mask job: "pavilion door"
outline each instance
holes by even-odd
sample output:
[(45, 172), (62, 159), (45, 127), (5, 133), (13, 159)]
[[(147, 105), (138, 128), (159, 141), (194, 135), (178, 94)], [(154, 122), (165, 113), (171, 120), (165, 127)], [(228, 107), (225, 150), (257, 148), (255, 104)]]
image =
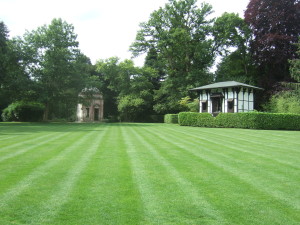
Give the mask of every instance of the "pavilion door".
[(222, 112), (222, 98), (218, 97), (214, 97), (213, 99), (212, 97), (212, 112), (213, 114), (217, 113), (215, 114)]
[(99, 108), (95, 108), (94, 111), (94, 121), (99, 121)]

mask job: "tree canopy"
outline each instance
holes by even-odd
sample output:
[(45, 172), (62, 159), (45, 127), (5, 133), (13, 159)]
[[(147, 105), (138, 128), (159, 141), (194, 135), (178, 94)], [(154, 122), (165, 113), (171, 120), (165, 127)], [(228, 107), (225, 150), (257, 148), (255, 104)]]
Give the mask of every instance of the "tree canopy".
[(25, 74), (22, 65), (20, 62), (22, 58), (22, 54), (16, 41), (9, 39), (9, 34), (8, 29), (4, 23), (5, 22), (0, 22), (0, 100), (1, 98), (0, 105), (0, 109), (6, 107), (10, 103), (19, 99), (27, 95), (28, 87), (30, 86), (30, 82), (29, 78)]
[(219, 47), (219, 54), (223, 56), (222, 60), (218, 65), (215, 74), (215, 81), (224, 81), (233, 80), (245, 83), (256, 85), (256, 79), (257, 73), (256, 68), (252, 59), (252, 56), (249, 48), (249, 44), (252, 39), (252, 33), (249, 27), (242, 18), (239, 17), (238, 14), (230, 13), (225, 13), (215, 20), (214, 27), (214, 33), (215, 41)]
[(251, 0), (249, 3), (245, 12), (245, 20), (249, 25), (255, 38), (251, 43), (251, 50), (256, 61), (261, 70), (261, 73), (265, 76), (262, 78), (264, 85), (269, 85), (277, 81), (290, 80), (288, 60), (296, 57), (296, 46), (293, 44), (297, 42), (300, 32), (300, 2), (297, 0)]
[(172, 111), (176, 111), (178, 106), (178, 99), (187, 95), (189, 88), (209, 82), (211, 79), (209, 69), (213, 62), (214, 56), (214, 49), (213, 41), (210, 37), (212, 30), (212, 24), (213, 20), (207, 18), (212, 12), (212, 6), (203, 2), (199, 8), (196, 0), (171, 0), (164, 7), (157, 10), (152, 13), (149, 20), (140, 24), (140, 29), (137, 33), (136, 39), (130, 48), (134, 56), (144, 53), (155, 52), (157, 55), (157, 59), (164, 63), (166, 76), (164, 81), (156, 94), (157, 105), (155, 107), (156, 111), (160, 113), (166, 112), (167, 108)]
[(290, 60), (290, 64), (291, 64), (290, 68), (290, 72), (293, 79), (294, 79), (298, 82), (300, 82), (300, 36), (299, 38), (299, 42), (296, 44), (298, 48), (297, 52), (298, 58), (296, 58), (292, 60)]
[(45, 104), (45, 108), (44, 119), (46, 120), (50, 117), (64, 117), (71, 116), (77, 101), (78, 92), (85, 87), (90, 75), (91, 64), (89, 59), (81, 53), (78, 47), (77, 35), (74, 32), (74, 27), (61, 19), (53, 19), (50, 25), (45, 25), (40, 27), (33, 31), (25, 33), (24, 38), (19, 40), (24, 53), (26, 54), (24, 62), (26, 71), (31, 78), (36, 84), (37, 100)]
[(121, 119), (127, 121), (139, 120), (146, 117), (146, 115), (150, 116), (153, 112), (152, 105), (153, 107), (153, 100), (154, 86), (152, 81), (158, 76), (156, 71), (148, 67), (138, 68), (140, 67), (135, 67), (133, 61), (129, 60), (120, 61), (116, 56), (105, 60), (99, 60), (96, 64), (96, 69), (99, 74), (100, 78), (104, 84), (102, 90), (105, 99), (108, 103), (108, 113), (111, 115), (116, 115), (118, 110)]

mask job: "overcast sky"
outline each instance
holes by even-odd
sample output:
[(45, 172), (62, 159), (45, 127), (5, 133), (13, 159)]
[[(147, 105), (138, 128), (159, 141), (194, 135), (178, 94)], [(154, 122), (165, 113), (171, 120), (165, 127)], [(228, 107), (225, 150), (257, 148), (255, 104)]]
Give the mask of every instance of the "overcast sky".
[[(81, 51), (91, 59), (93, 64), (99, 59), (105, 59), (114, 56), (118, 56), (123, 60), (132, 56), (128, 50), (131, 43), (135, 40), (135, 36), (141, 22), (147, 21), (151, 12), (165, 5), (169, 0), (0, 0), (0, 21), (4, 21), (10, 32), (10, 37), (18, 36), (22, 36), (26, 30), (31, 31), (42, 25), (51, 23), (53, 18), (61, 18), (68, 23), (74, 25), (80, 46)], [(249, 0), (206, 0), (205, 2), (210, 3), (213, 7), (215, 17), (219, 16), (224, 12), (233, 12), (238, 13), (242, 18)], [(134, 60), (137, 66), (142, 66), (143, 58)], [(199, 5), (203, 0), (198, 0)]]

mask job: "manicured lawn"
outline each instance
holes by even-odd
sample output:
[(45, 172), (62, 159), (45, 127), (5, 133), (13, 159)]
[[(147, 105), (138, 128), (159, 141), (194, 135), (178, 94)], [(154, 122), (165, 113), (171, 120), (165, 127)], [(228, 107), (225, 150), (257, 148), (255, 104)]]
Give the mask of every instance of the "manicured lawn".
[(185, 224), (197, 224), (244, 225), (248, 224), (277, 225), (300, 224), (300, 131), (275, 131), (181, 127), (176, 125), (158, 124), (41, 124), (19, 123), (0, 123), (0, 224), (73, 224)]

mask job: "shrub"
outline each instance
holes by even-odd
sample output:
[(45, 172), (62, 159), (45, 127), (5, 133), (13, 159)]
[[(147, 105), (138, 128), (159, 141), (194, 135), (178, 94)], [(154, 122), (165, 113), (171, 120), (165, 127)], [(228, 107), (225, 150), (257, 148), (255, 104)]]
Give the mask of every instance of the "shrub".
[(235, 128), (258, 129), (266, 129), (275, 130), (279, 129), (290, 130), (300, 130), (300, 115), (298, 114), (269, 113), (253, 112), (246, 113), (222, 113), (214, 118), (210, 114), (206, 113), (179, 113), (179, 124), (185, 126), (213, 127)]
[(264, 106), (265, 110), (270, 112), (277, 113), (293, 113), (300, 114), (300, 90), (294, 90), (292, 91), (284, 91), (272, 96), (269, 102)]
[(192, 100), (189, 96), (185, 96), (187, 97), (181, 98), (182, 99), (178, 102), (182, 109), (181, 111), (198, 112), (199, 112), (199, 99), (196, 99)]
[(125, 95), (119, 99), (118, 106), (118, 111), (120, 112), (120, 116), (123, 121), (131, 122), (136, 120), (143, 111), (146, 105), (145, 101), (141, 98), (130, 95)]
[(178, 114), (166, 114), (164, 117), (164, 122), (167, 123), (174, 124), (178, 124)]
[(22, 102), (16, 102), (11, 104), (6, 108), (3, 110), (2, 117), (3, 121), (31, 121), (31, 122), (35, 121), (39, 121), (41, 120), (43, 115), (44, 107), (41, 103), (35, 102), (26, 102), (20, 101)]
[(4, 109), (1, 116), (3, 121), (16, 121), (17, 119), (14, 114), (14, 110), (16, 106), (15, 104), (11, 104), (6, 108)]

